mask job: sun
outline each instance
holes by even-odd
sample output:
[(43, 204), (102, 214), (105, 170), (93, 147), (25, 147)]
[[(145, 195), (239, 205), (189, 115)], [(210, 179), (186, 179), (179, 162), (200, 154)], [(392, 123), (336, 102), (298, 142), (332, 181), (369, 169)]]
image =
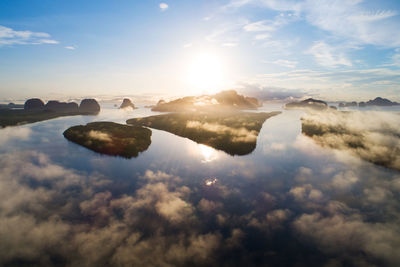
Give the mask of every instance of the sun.
[(198, 93), (214, 93), (220, 90), (223, 82), (223, 75), (224, 77), (222, 62), (220, 58), (217, 55), (203, 52), (196, 55), (192, 59), (187, 70), (187, 81), (190, 87)]

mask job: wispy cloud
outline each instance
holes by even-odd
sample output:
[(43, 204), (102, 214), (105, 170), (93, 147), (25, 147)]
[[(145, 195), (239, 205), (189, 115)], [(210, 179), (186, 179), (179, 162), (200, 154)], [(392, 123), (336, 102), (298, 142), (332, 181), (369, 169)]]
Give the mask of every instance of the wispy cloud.
[(253, 38), (256, 40), (262, 40), (266, 39), (270, 37), (270, 34), (264, 33), (266, 34), (258, 34)]
[[(400, 36), (392, 33), (397, 32), (398, 22), (391, 19), (399, 14), (393, 10), (379, 10), (368, 8), (363, 4), (364, 0), (338, 0), (334, 1), (328, 0), (321, 0), (317, 1), (307, 0), (300, 1), (284, 0), (256, 0), (240, 1), (234, 0), (225, 7), (239, 8), (245, 5), (255, 5), (282, 12), (292, 12), (293, 16), (304, 20), (309, 24), (324, 30), (337, 37), (343, 38), (359, 42), (361, 44), (367, 44), (378, 45), (386, 47), (398, 47), (400, 44)], [(264, 21), (258, 21), (248, 26), (248, 30), (267, 29)]]
[(166, 3), (161, 3), (160, 2), (159, 7), (161, 10), (162, 11), (166, 11), (169, 7), (170, 6)]
[[(260, 37), (264, 37), (269, 33), (273, 32), (287, 24), (297, 19), (296, 17), (292, 16), (292, 14), (287, 14), (281, 13), (272, 20), (262, 20), (246, 24), (243, 28), (245, 31), (250, 32), (256, 32), (258, 33), (255, 38), (256, 40)], [(260, 34), (260, 32), (264, 32), (264, 35)], [(259, 38), (262, 39), (266, 39), (264, 38)]]
[(70, 50), (74, 50), (77, 48), (74, 46), (66, 46), (63, 48)]
[(14, 29), (0, 25), (0, 45), (15, 45), (20, 44), (18, 45), (35, 44), (58, 44), (59, 42), (51, 38), (50, 34), (42, 32), (23, 31), (14, 30)]
[(223, 43), (222, 46), (225, 47), (235, 47), (239, 44), (238, 43), (232, 42), (226, 42), (228, 43)]
[(298, 63), (297, 61), (292, 61), (284, 59), (279, 59), (272, 62), (272, 63), (286, 67), (291, 68), (295, 68)]
[(346, 66), (352, 66), (352, 62), (342, 53), (336, 48), (322, 41), (319, 41), (314, 44), (306, 53), (313, 55), (317, 63), (323, 66), (331, 67), (335, 67), (339, 65)]
[(250, 23), (244, 26), (244, 30), (246, 31), (253, 32), (272, 31), (276, 30), (275, 29), (273, 22), (265, 20), (261, 20), (256, 22)]

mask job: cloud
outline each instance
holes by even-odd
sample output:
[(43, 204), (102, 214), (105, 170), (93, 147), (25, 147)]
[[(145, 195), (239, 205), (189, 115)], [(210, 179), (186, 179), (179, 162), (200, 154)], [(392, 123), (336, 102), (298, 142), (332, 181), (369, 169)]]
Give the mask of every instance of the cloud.
[(63, 48), (70, 50), (74, 50), (77, 48), (74, 46), (66, 46)]
[(328, 31), (337, 36), (350, 39), (358, 42), (361, 44), (370, 44), (388, 47), (395, 47), (400, 45), (400, 38), (391, 34), (395, 28), (396, 21), (388, 19), (396, 15), (396, 12), (390, 10), (384, 11), (371, 10), (367, 12), (362, 5), (363, 1), (357, 0), (348, 1), (344, 0), (338, 1), (333, 1), (323, 0), (321, 1), (305, 1), (303, 4), (303, 11), (308, 22), (313, 25), (324, 30)]
[(164, 181), (168, 182), (169, 181), (179, 182), (181, 180), (180, 177), (169, 174), (166, 173), (158, 170), (159, 171), (154, 172), (151, 170), (146, 170), (144, 175), (139, 178), (145, 179), (151, 182), (155, 182)]
[(258, 34), (255, 36), (255, 40), (262, 40), (270, 38), (270, 34), (266, 34), (267, 33), (263, 34)]
[(50, 40), (51, 36), (47, 33), (42, 32), (22, 31), (12, 30), (14, 29), (6, 27), (0, 25), (0, 45), (10, 45), (43, 44), (58, 44), (59, 42), (55, 40), (51, 39)]
[(99, 131), (92, 130), (88, 132), (88, 135), (90, 138), (105, 142), (112, 142), (112, 138), (106, 133)]
[(310, 113), (304, 116), (302, 120), (302, 128), (304, 133), (312, 138), (318, 144), (340, 150), (346, 151), (362, 159), (381, 165), (398, 170), (400, 170), (400, 149), (398, 145), (400, 141), (400, 115), (395, 113), (372, 111), (367, 111), (363, 112), (357, 111), (345, 113), (343, 112)]
[[(128, 265), (136, 263), (140, 265), (186, 265), (193, 260), (204, 265), (215, 265), (213, 254), (222, 246), (223, 238), (219, 232), (208, 232), (198, 233), (195, 224), (190, 224), (194, 219), (194, 207), (186, 200), (191, 192), (186, 186), (167, 185), (157, 181), (174, 176), (158, 171), (147, 171), (143, 177), (144, 182), (148, 177), (150, 183), (138, 188), (133, 195), (114, 195), (110, 191), (102, 189), (105, 184), (95, 182), (103, 179), (98, 173), (95, 177), (64, 168), (54, 163), (45, 154), (25, 151), (0, 155), (0, 235), (7, 241), (0, 244), (0, 265), (9, 265), (16, 261), (20, 263), (28, 262), (48, 266), (56, 264), (50, 255), (57, 255), (57, 262), (77, 266), (98, 266), (108, 262), (114, 265)], [(240, 232), (235, 231), (225, 241), (232, 243), (240, 237)], [(168, 227), (172, 223), (180, 233), (169, 232)]]
[(271, 21), (263, 20), (261, 21), (250, 23), (244, 26), (244, 30), (250, 32), (257, 32), (270, 31), (274, 31), (275, 29), (275, 27)]
[(296, 65), (299, 63), (296, 61), (292, 61), (283, 59), (279, 59), (277, 60), (272, 62), (272, 63), (283, 66), (289, 68), (296, 68)]
[[(285, 90), (293, 90), (303, 92), (305, 95), (310, 94), (328, 98), (331, 100), (349, 100), (353, 101), (358, 99), (365, 101), (376, 97), (376, 91), (381, 90), (387, 92), (385, 97), (400, 101), (398, 97), (400, 94), (400, 77), (397, 70), (392, 70), (388, 68), (373, 68), (375, 69), (347, 70), (339, 70), (329, 71), (302, 69), (298, 69), (285, 72), (268, 73), (255, 76), (246, 80), (244, 84), (266, 84), (273, 88), (285, 88)], [(332, 90), (336, 93), (332, 96)]]
[[(370, 223), (363, 221), (361, 217), (357, 214), (346, 216), (340, 213), (336, 213), (328, 217), (324, 216), (320, 213), (316, 212), (311, 214), (304, 214), (295, 220), (293, 224), (295, 229), (301, 234), (303, 238), (307, 238), (315, 242), (322, 251), (336, 257), (344, 259), (350, 254), (355, 255), (364, 253), (377, 259), (382, 260), (387, 264), (394, 266), (400, 262), (400, 258), (397, 252), (400, 248), (399, 239), (398, 225), (394, 224)], [(367, 265), (366, 259), (353, 257), (353, 262), (363, 265)]]
[(5, 127), (7, 128), (0, 129), (0, 145), (3, 145), (12, 140), (28, 140), (32, 132), (30, 128), (20, 127)]
[(353, 185), (359, 182), (359, 178), (357, 177), (353, 171), (349, 170), (350, 171), (344, 171), (337, 174), (333, 177), (332, 183), (333, 187), (338, 188), (336, 189), (346, 190), (350, 189)]
[(222, 209), (223, 205), (222, 203), (209, 200), (202, 198), (199, 203), (198, 205), (198, 209), (203, 212), (208, 214), (211, 213), (216, 213)]
[(299, 90), (295, 90), (277, 87), (262, 86), (257, 84), (241, 83), (238, 85), (242, 88), (238, 89), (238, 91), (243, 94), (257, 98), (264, 101), (277, 100), (290, 100), (300, 98), (306, 95), (305, 91)]
[(294, 187), (290, 189), (289, 194), (297, 201), (298, 201), (302, 202), (307, 201), (319, 202), (323, 200), (323, 193), (319, 190), (318, 189), (314, 189), (312, 185), (310, 184), (306, 184), (306, 185)]
[(223, 43), (222, 46), (225, 47), (234, 47), (238, 46), (238, 44), (233, 42), (228, 43), (230, 42), (226, 43)]
[(220, 134), (227, 134), (232, 135), (232, 142), (255, 142), (257, 139), (258, 134), (257, 131), (253, 130), (250, 131), (243, 127), (241, 128), (234, 128), (223, 125), (216, 123), (203, 123), (199, 121), (188, 121), (186, 125), (187, 128), (192, 128), (201, 129), (206, 131), (213, 132)]
[(297, 19), (293, 16), (286, 15), (282, 13), (277, 16), (272, 20), (262, 20), (254, 22), (248, 23), (243, 27), (244, 31), (249, 32), (253, 32), (257, 33), (254, 38), (256, 40), (263, 40), (269, 38), (271, 33)]
[(248, 226), (259, 228), (260, 230), (271, 233), (271, 232), (284, 228), (284, 224), (290, 217), (292, 213), (290, 210), (286, 209), (278, 209), (271, 211), (266, 214), (265, 217), (260, 220), (255, 218), (250, 219)]
[(166, 11), (169, 7), (169, 5), (165, 3), (161, 3), (160, 2), (159, 7), (161, 10), (162, 11)]
[(338, 49), (333, 47), (329, 45), (324, 42), (319, 41), (314, 44), (306, 53), (313, 55), (317, 63), (323, 66), (329, 67), (344, 66), (352, 66), (352, 62), (342, 53), (338, 51)]
[[(280, 1), (274, 0), (250, 0), (248, 1), (231, 1), (230, 6), (237, 8), (251, 4), (282, 12), (293, 12), (294, 17), (301, 19), (318, 28), (328, 32), (333, 36), (354, 41), (360, 44), (369, 44), (387, 47), (398, 47), (400, 44), (400, 36), (391, 34), (397, 30), (398, 21), (393, 17), (397, 16), (397, 12), (393, 10), (378, 10), (370, 8), (361, 0), (337, 0), (333, 1), (329, 0), (306, 0), (300, 1), (284, 0)], [(261, 22), (255, 25), (254, 29), (258, 29), (262, 26)]]

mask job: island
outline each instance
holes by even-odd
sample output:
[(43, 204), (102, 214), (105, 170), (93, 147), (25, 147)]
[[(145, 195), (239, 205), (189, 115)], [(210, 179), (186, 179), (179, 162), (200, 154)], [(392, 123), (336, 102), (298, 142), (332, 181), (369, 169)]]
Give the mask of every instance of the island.
[(351, 102), (339, 103), (339, 104), (338, 106), (342, 108), (345, 107), (356, 107), (358, 106), (357, 102), (353, 101)]
[(376, 97), (376, 98), (372, 100), (368, 100), (367, 102), (362, 101), (358, 103), (354, 101), (350, 102), (342, 102), (337, 105), (341, 108), (348, 107), (357, 107), (378, 106), (395, 106), (400, 105), (400, 103), (391, 101), (391, 100), (384, 98), (380, 97)]
[(124, 98), (122, 103), (120, 107), (118, 108), (123, 109), (136, 109), (135, 105), (132, 102), (129, 98)]
[[(382, 119), (379, 114), (375, 116), (373, 113), (363, 114), (346, 111), (331, 111), (317, 114), (307, 114), (301, 119), (302, 125), (302, 133), (312, 138), (319, 145), (335, 149), (347, 151), (356, 156), (362, 159), (382, 166), (400, 171), (400, 129), (396, 125), (392, 125)], [(375, 125), (371, 124), (365, 124), (355, 123), (355, 121), (375, 121)], [(400, 122), (400, 114), (392, 114), (397, 117)]]
[(390, 101), (389, 99), (378, 97), (377, 96), (374, 100), (370, 100), (366, 102), (366, 105), (369, 106), (393, 106), (400, 105), (400, 103)]
[(176, 113), (165, 114), (141, 118), (136, 118), (127, 120), (127, 124), (137, 126), (143, 126), (165, 131), (172, 133), (179, 136), (187, 138), (198, 143), (207, 145), (219, 150), (221, 150), (231, 155), (245, 155), (251, 153), (256, 147), (257, 138), (260, 131), (265, 120), (273, 116), (280, 114), (280, 112), (260, 113), (253, 112), (227, 111), (221, 111), (219, 112), (198, 112)]
[(0, 109), (0, 127), (20, 125), (42, 121), (56, 118), (64, 116), (85, 115), (97, 115), (100, 111), (100, 106), (95, 99), (83, 99), (79, 105), (73, 102), (68, 103), (51, 100), (45, 104), (41, 99), (37, 98), (27, 99), (22, 109), (20, 105), (15, 108), (16, 105), (9, 105), (9, 107)]
[(81, 125), (70, 127), (63, 133), (64, 137), (70, 141), (85, 147), (93, 151), (103, 154), (128, 158), (137, 157), (139, 153), (147, 150), (151, 143), (151, 130), (143, 127), (125, 125), (112, 122), (93, 122), (86, 125)]
[(152, 107), (151, 111), (168, 112), (188, 112), (201, 111), (220, 110), (224, 109), (241, 110), (247, 109), (251, 110), (256, 109), (262, 105), (257, 98), (249, 97), (240, 95), (234, 90), (228, 90), (212, 95), (193, 96), (189, 96), (181, 98), (168, 102), (161, 100), (158, 102), (156, 106)]
[(325, 102), (321, 100), (317, 100), (312, 98), (309, 98), (302, 101), (296, 102), (292, 102), (288, 103), (285, 105), (285, 109), (306, 109), (321, 110), (325, 110), (328, 108), (328, 104)]

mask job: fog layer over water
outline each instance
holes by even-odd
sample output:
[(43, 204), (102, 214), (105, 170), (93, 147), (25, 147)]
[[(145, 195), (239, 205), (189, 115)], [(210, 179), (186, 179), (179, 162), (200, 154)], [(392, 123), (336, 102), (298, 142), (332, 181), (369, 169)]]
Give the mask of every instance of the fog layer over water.
[[(151, 147), (136, 158), (126, 159), (101, 155), (67, 141), (62, 135), (63, 131), (71, 126), (94, 121), (110, 121), (125, 123), (126, 119), (157, 114), (146, 109), (126, 111), (104, 106), (99, 116), (80, 116), (64, 118), (0, 130), (0, 264), (20, 265), (27, 264), (82, 266), (127, 265), (232, 265), (297, 265), (301, 266), (322, 265), (336, 266), (345, 265), (373, 266), (377, 265), (400, 266), (400, 173), (362, 160), (345, 151), (333, 150), (319, 146), (311, 139), (301, 134), (301, 111), (287, 111), (266, 121), (258, 137), (256, 150), (249, 155), (232, 157), (225, 153), (166, 132), (153, 130)], [(265, 106), (262, 111), (280, 111), (280, 106)]]

